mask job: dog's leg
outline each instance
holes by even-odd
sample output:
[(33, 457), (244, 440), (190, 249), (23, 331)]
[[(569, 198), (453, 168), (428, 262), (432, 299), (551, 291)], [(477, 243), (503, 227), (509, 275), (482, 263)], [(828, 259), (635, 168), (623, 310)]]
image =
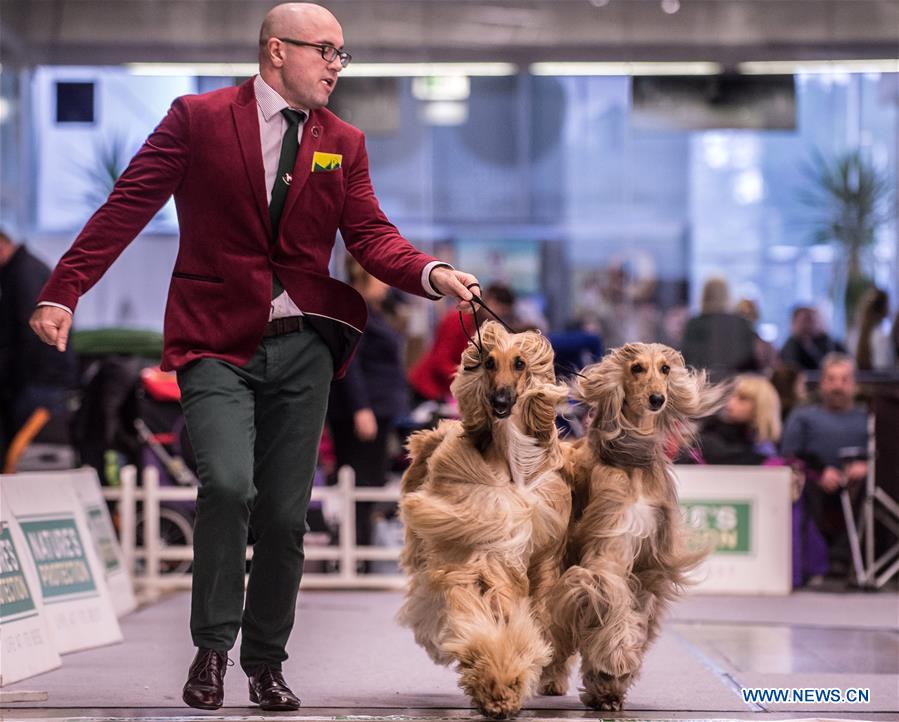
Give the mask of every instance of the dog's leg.
[(508, 586), (497, 595), (484, 574), (475, 583), (455, 585), (449, 595), (446, 631), (441, 644), (442, 650), (458, 662), (459, 685), (483, 715), (492, 719), (507, 719), (519, 713), (526, 696), (534, 689), (540, 669), (549, 661), (550, 651), (535, 620), (527, 598), (521, 591), (510, 596)]

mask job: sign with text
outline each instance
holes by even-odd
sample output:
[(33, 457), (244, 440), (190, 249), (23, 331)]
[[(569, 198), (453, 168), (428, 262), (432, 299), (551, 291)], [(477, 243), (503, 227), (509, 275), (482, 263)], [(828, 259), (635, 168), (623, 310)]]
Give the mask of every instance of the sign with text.
[(86, 468), (68, 473), (71, 483), (84, 511), (95, 550), (102, 566), (106, 583), (108, 587), (117, 616), (121, 617), (135, 609), (137, 605), (130, 573), (126, 566), (106, 502), (103, 497), (96, 471), (92, 468)]
[(787, 467), (765, 466), (675, 466), (681, 508), (687, 524), (692, 530), (694, 544), (707, 546), (713, 551), (692, 576), (697, 582), (691, 589), (699, 593), (732, 593), (789, 594), (792, 588), (791, 577), (791, 470)]
[(0, 686), (8, 684), (60, 666), (60, 659), (48, 628), (39, 590), (39, 581), (21, 530), (9, 510), (0, 488), (0, 661)]
[(121, 633), (105, 580), (103, 567), (95, 551), (86, 516), (74, 491), (70, 476), (78, 472), (57, 471), (53, 472), (33, 472), (0, 476), (4, 504), (20, 526), (28, 554), (35, 566), (36, 586), (31, 593), (41, 595), (49, 628), (58, 653), (64, 653), (122, 641)]

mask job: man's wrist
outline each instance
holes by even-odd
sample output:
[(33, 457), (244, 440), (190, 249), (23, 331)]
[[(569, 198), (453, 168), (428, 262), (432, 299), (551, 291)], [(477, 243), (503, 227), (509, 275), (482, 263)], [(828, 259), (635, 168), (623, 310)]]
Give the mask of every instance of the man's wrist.
[(46, 301), (36, 303), (37, 307), (47, 306), (52, 307), (59, 308), (66, 311), (71, 315), (73, 315), (72, 309), (62, 304)]
[(432, 283), (431, 276), (432, 272), (437, 268), (444, 267), (454, 271), (453, 265), (440, 261), (432, 261), (425, 266), (422, 273), (422, 286), (425, 291), (431, 298), (436, 299), (442, 298), (446, 295)]

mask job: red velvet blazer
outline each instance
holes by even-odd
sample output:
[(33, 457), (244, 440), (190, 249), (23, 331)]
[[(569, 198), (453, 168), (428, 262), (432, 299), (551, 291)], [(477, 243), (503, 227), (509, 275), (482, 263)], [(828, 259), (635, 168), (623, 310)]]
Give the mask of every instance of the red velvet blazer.
[[(338, 228), (350, 252), (369, 272), (401, 290), (425, 297), (420, 274), (433, 258), (416, 250), (385, 217), (372, 190), (363, 133), (324, 109), (312, 111), (305, 126), (291, 184), (281, 218), (278, 238), (272, 241), (253, 81), (249, 80), (238, 87), (178, 98), (122, 175), (106, 203), (93, 216), (60, 261), (38, 299), (62, 304), (74, 310), (81, 295), (88, 291), (167, 200), (174, 194), (180, 230), (179, 250), (172, 275), (165, 312), (163, 369), (177, 369), (200, 357), (217, 357), (240, 366), (248, 361), (260, 343), (270, 310), (271, 271), (275, 271), (288, 293), (333, 350), (336, 376), (342, 375), (366, 322), (366, 304), (355, 290), (329, 276), (328, 265)], [(314, 152), (342, 154), (342, 165), (334, 170), (312, 172)]]

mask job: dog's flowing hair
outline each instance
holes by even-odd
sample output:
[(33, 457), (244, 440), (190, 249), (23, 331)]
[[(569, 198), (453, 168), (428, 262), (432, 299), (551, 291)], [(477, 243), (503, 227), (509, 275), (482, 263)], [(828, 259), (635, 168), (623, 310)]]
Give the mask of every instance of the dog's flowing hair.
[(555, 422), (555, 407), (567, 396), (567, 388), (555, 383), (552, 348), (544, 337), (534, 332), (510, 334), (494, 321), (481, 326), (482, 347), (468, 346), (451, 389), (459, 405), (461, 421), (444, 421), (434, 430), (414, 433), (409, 442), (411, 464), (403, 478), (400, 508), (406, 535), (400, 562), (409, 576), (408, 592), (397, 619), (413, 630), (416, 640), (438, 664), (457, 665), (460, 686), (484, 715), (499, 719), (517, 714), (551, 656), (546, 632), (549, 622), (547, 598), (559, 577), (571, 505), (571, 492), (561, 473), (563, 462)]
[(634, 343), (614, 350), (600, 362), (585, 368), (573, 388), (575, 397), (588, 406), (592, 420), (586, 436), (567, 448), (566, 472), (574, 488), (574, 511), (569, 529), (565, 571), (551, 598), (553, 659), (541, 676), (540, 691), (544, 694), (565, 694), (574, 654), (581, 653), (582, 701), (594, 709), (621, 710), (626, 691), (640, 670), (646, 649), (658, 634), (661, 615), (688, 582), (688, 574), (706, 555), (705, 549), (691, 548), (680, 511), (668, 451), (688, 445), (693, 440), (694, 420), (711, 414), (721, 406), (726, 388), (709, 384), (706, 373), (686, 368), (681, 354), (665, 345)]

